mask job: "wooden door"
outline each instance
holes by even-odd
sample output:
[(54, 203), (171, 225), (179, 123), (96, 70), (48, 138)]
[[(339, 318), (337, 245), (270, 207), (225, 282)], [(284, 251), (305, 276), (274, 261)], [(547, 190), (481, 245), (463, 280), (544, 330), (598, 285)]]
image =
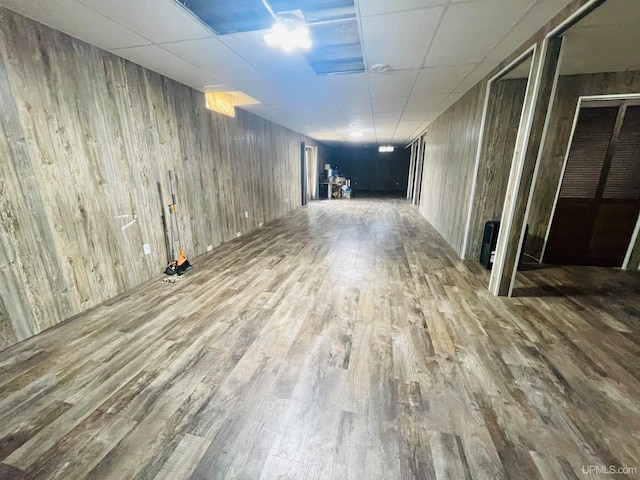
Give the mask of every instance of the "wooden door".
[(618, 267), (622, 265), (640, 210), (640, 106), (632, 106), (620, 101), (618, 105), (581, 108), (575, 130), (547, 245), (545, 261), (551, 263)]

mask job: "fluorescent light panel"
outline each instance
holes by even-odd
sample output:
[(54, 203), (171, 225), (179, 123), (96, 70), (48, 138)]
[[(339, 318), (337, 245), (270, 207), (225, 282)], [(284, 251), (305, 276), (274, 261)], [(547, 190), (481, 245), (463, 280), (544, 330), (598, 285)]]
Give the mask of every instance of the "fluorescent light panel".
[(390, 145), (386, 145), (386, 146), (381, 145), (378, 150), (379, 150), (380, 153), (389, 153), (394, 151), (394, 147)]

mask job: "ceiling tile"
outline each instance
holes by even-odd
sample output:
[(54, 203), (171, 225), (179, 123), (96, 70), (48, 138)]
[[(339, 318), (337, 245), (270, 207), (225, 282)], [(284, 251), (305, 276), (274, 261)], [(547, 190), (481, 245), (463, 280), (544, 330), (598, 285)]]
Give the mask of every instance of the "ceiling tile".
[(359, 0), (358, 3), (360, 15), (364, 17), (376, 15), (382, 15), (400, 11), (411, 11), (421, 9), (428, 7), (443, 5), (447, 3), (447, 0), (403, 0), (399, 2), (398, 1), (380, 0)]
[(380, 97), (378, 98), (372, 98), (372, 105), (374, 113), (397, 112), (402, 111), (404, 107), (408, 97)]
[(443, 9), (439, 7), (430, 8), (407, 12), (394, 13), (386, 15), (362, 18), (363, 43), (366, 61), (368, 68), (379, 63), (388, 64), (395, 70), (420, 68), (423, 58), (433, 34), (440, 15)]
[(369, 90), (372, 97), (407, 96), (410, 94), (418, 74), (418, 70), (405, 70), (401, 71), (390, 71), (386, 73), (368, 73), (369, 85)]
[(599, 7), (578, 23), (579, 27), (606, 26), (636, 25), (640, 24), (640, 9), (637, 0), (608, 0), (605, 4)]
[[(498, 43), (503, 37), (525, 14), (532, 4), (532, 0), (513, 0), (506, 2), (499, 0), (485, 0), (480, 2), (453, 4), (448, 6), (425, 61), (425, 66), (438, 66), (461, 65), (477, 62), (485, 57)], [(496, 20), (496, 12), (500, 12), (498, 23)]]
[(399, 112), (377, 112), (373, 114), (375, 124), (381, 124), (383, 123), (396, 125), (398, 122), (402, 113), (403, 112), (397, 111)]
[(264, 104), (273, 107), (285, 105), (287, 104), (289, 100), (285, 92), (269, 81), (262, 83), (258, 83), (238, 84), (237, 86), (239, 90), (243, 91)]
[(561, 75), (590, 74), (595, 73), (616, 72), (640, 70), (638, 62), (639, 60), (637, 51), (622, 51), (616, 54), (608, 56), (592, 56), (588, 55), (580, 56), (574, 56), (563, 58), (561, 65)]
[(317, 77), (318, 83), (330, 96), (340, 103), (348, 101), (352, 99), (366, 98), (368, 103), (369, 92), (367, 78), (367, 74), (363, 73), (357, 74), (325, 76)]
[(207, 37), (213, 33), (184, 8), (174, 1), (142, 0), (77, 0), (85, 5), (97, 11), (132, 30), (137, 32), (155, 43), (168, 42)]
[(362, 125), (373, 124), (373, 117), (374, 119), (372, 112), (367, 114), (349, 114), (345, 116), (349, 124), (358, 125)]
[(412, 111), (407, 111), (405, 110), (402, 115), (400, 121), (401, 124), (410, 124), (418, 122), (424, 122), (425, 118), (434, 113), (439, 112), (436, 110), (428, 111), (430, 110)]
[(200, 69), (187, 62), (157, 45), (150, 45), (148, 46), (136, 47), (121, 49), (114, 52), (114, 53), (135, 63), (173, 79), (179, 82), (197, 89), (202, 89), (207, 85), (214, 85), (218, 83), (222, 83), (217, 77), (210, 73)]
[(8, 8), (47, 25), (100, 48), (107, 49), (146, 45), (150, 43), (148, 40), (97, 12), (73, 0), (2, 0), (0, 3)]
[(566, 0), (539, 0), (527, 13), (500, 41), (492, 50), (488, 55), (484, 61), (499, 62), (503, 60), (513, 52), (539, 30), (541, 26), (545, 24), (559, 12), (569, 2)]
[(424, 117), (421, 121), (407, 122), (402, 121), (398, 123), (396, 129), (396, 133), (401, 133), (408, 134), (412, 133), (422, 125), (425, 119)]
[(607, 26), (596, 27), (596, 26), (573, 28), (566, 33), (563, 48), (563, 55), (567, 57), (576, 56), (591, 56), (597, 58), (604, 58), (622, 53), (627, 53), (634, 54), (640, 61), (640, 52), (639, 48), (623, 48), (621, 47), (634, 45), (640, 47), (640, 21), (636, 28), (618, 28)]
[(420, 71), (412, 93), (429, 92), (453, 92), (457, 86), (476, 66), (471, 64), (469, 65), (453, 66), (424, 68)]
[(355, 98), (339, 101), (338, 100), (338, 105), (341, 111), (346, 114), (371, 114), (372, 110), (370, 98), (366, 97), (367, 98)]
[(294, 80), (302, 82), (309, 81), (317, 77), (303, 55), (298, 52), (286, 53), (280, 49), (269, 46), (263, 40), (261, 32), (248, 32), (222, 36), (218, 38), (238, 55), (250, 63), (257, 70), (270, 80), (279, 81), (289, 81)]
[(455, 87), (454, 92), (462, 93), (466, 93), (468, 91), (489, 74), (499, 63), (491, 62), (489, 63), (482, 63), (475, 66), (472, 71), (468, 73), (466, 77)]
[(414, 111), (439, 110), (439, 106), (448, 95), (448, 93), (442, 92), (427, 92), (429, 91), (418, 92), (414, 92), (409, 98), (406, 106), (404, 110), (409, 112)]
[(184, 59), (214, 74), (224, 82), (228, 84), (262, 82), (266, 82), (268, 79), (216, 38), (208, 38), (204, 39), (193, 40), (167, 44), (162, 46)]

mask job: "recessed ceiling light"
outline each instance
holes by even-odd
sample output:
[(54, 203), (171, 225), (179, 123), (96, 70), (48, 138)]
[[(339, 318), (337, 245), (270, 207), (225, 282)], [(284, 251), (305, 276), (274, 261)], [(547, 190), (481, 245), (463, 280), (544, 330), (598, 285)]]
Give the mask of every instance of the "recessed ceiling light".
[(389, 153), (394, 151), (394, 147), (390, 145), (386, 145), (386, 146), (381, 145), (380, 147), (379, 145), (379, 152), (384, 153)]

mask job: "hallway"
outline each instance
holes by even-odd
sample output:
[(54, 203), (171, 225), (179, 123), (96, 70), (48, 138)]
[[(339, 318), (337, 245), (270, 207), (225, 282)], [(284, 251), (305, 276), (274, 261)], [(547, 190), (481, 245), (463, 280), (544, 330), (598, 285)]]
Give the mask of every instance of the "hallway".
[[(221, 479), (521, 479), (640, 478), (640, 275), (611, 269), (539, 267), (519, 274), (514, 298), (495, 298), (487, 291), (488, 273), (474, 260), (463, 262), (414, 208), (402, 199), (358, 199), (314, 202), (191, 261), (195, 268), (176, 283), (164, 283), (161, 276), (0, 353), (0, 479)], [(618, 466), (623, 474), (610, 476), (587, 471), (590, 466)]]

